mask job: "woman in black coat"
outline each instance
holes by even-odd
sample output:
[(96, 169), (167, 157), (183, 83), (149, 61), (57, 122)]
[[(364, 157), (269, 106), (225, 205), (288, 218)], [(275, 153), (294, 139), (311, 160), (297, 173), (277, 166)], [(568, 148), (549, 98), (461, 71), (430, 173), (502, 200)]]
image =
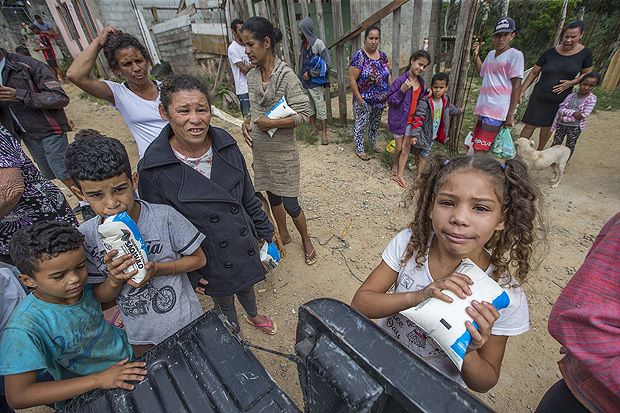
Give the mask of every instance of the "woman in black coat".
[(170, 123), (149, 146), (138, 166), (140, 196), (148, 202), (169, 204), (193, 223), (206, 237), (201, 246), (207, 258), (207, 265), (189, 277), (194, 280), (203, 279), (197, 290), (211, 296), (229, 320), (239, 326), (234, 303), (235, 294), (248, 314), (247, 321), (268, 334), (276, 334), (276, 325), (269, 317), (258, 314), (253, 284), (265, 279), (265, 271), (259, 257), (259, 238), (271, 243), (274, 229), (256, 196), (243, 156), (234, 139), (224, 130), (210, 126), (211, 113), (207, 87), (197, 79), (186, 75), (175, 75), (167, 78), (161, 86), (160, 115)]

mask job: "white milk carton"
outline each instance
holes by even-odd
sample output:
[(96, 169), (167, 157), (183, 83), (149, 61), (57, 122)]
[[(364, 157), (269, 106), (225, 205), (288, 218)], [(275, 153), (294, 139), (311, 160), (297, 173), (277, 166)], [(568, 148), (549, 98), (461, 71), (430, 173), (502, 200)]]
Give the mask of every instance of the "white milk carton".
[[(292, 115), (297, 113), (288, 105), (284, 95), (278, 102), (265, 116), (273, 120), (285, 118)], [(275, 132), (276, 132), (277, 128), (273, 128), (268, 131), (271, 138)]]
[(454, 302), (450, 303), (436, 298), (429, 298), (417, 306), (400, 312), (431, 336), (450, 358), (460, 371), (467, 348), (471, 340), (471, 334), (466, 330), (465, 322), (470, 320), (478, 330), (477, 325), (466, 311), (466, 307), (472, 306), (471, 302), (475, 300), (479, 302), (485, 301), (494, 305), (499, 310), (508, 307), (510, 303), (510, 298), (503, 288), (470, 260), (465, 258), (455, 272), (466, 275), (475, 283), (469, 286), (473, 294), (461, 299), (449, 290), (442, 290), (442, 292), (452, 298)]
[(132, 219), (125, 211), (116, 215), (108, 216), (98, 228), (99, 236), (105, 249), (108, 253), (113, 250), (118, 250), (117, 258), (123, 255), (130, 254), (136, 259), (135, 263), (128, 267), (125, 271), (126, 274), (136, 269), (139, 271), (130, 279), (139, 284), (143, 280), (146, 275), (147, 271), (145, 267), (148, 260), (148, 256), (146, 246), (142, 237), (135, 223)]

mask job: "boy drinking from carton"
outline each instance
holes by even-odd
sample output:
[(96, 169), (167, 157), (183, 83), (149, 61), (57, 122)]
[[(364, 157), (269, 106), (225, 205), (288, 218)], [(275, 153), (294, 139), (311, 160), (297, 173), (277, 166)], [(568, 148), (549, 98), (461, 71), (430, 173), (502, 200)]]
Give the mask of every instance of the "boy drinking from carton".
[(434, 75), (431, 82), (431, 95), (421, 98), (417, 106), (412, 122), (411, 138), (412, 152), (415, 156), (415, 162), (417, 169), (417, 178), (419, 178), (425, 165), (426, 160), (430, 153), (434, 140), (445, 143), (450, 122), (450, 116), (460, 115), (463, 111), (449, 102), (449, 99), (445, 92), (448, 86), (449, 76), (445, 73), (441, 72)]
[(510, 47), (510, 42), (515, 36), (515, 21), (507, 16), (498, 20), (494, 28), (492, 38), (495, 50), (490, 51), (483, 64), (479, 56), (479, 49), (482, 44), (476, 41), (473, 45), (473, 52), (476, 69), (483, 80), (474, 113), (479, 116), (474, 130), (473, 148), (475, 152), (488, 152), (501, 128), (511, 127), (514, 123), (514, 112), (519, 99), (524, 69), (524, 58), (522, 52)]
[[(108, 389), (120, 387), (131, 390), (135, 387), (126, 381), (141, 381), (146, 372), (143, 368), (146, 364), (141, 362), (127, 363), (133, 355), (124, 331), (107, 323), (103, 316), (100, 303), (113, 300), (130, 274), (115, 273), (96, 286), (86, 284), (87, 272), (82, 233), (68, 224), (56, 221), (49, 221), (22, 228), (15, 233), (10, 242), (10, 255), (21, 272), (18, 276), (23, 284), (34, 290), (14, 310), (4, 331), (0, 348), (0, 374), (5, 375), (6, 400), (14, 408), (24, 408), (53, 403), (60, 405), (63, 401), (97, 388)], [(56, 381), (37, 382), (37, 373), (50, 372)]]
[[(116, 301), (122, 315), (129, 342), (137, 356), (142, 354), (200, 316), (202, 308), (186, 274), (206, 265), (206, 258), (200, 246), (205, 237), (184, 217), (170, 206), (150, 203), (135, 199), (133, 191), (137, 189), (138, 173), (131, 173), (131, 167), (125, 147), (117, 139), (99, 136), (91, 136), (72, 142), (67, 149), (65, 160), (70, 176), (76, 185), (71, 188), (78, 197), (90, 203), (93, 210), (98, 216), (82, 224), (79, 229), (85, 236), (84, 242), (90, 283), (103, 283), (109, 277), (119, 277), (136, 261), (132, 254), (121, 255), (115, 250), (106, 253), (98, 232), (98, 227), (106, 217), (126, 212), (135, 223), (145, 243), (149, 258), (146, 277), (138, 285), (131, 279), (121, 289)], [(137, 269), (127, 273), (132, 276), (136, 274)]]

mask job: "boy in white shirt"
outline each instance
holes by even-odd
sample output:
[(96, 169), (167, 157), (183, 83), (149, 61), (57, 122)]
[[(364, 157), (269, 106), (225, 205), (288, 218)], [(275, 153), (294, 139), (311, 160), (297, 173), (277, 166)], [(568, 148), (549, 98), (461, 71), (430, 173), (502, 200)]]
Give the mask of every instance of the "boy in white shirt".
[(249, 114), (250, 106), (248, 89), (246, 75), (255, 66), (251, 64), (245, 52), (245, 46), (241, 38), (240, 29), (244, 22), (239, 19), (234, 19), (231, 24), (231, 29), (235, 40), (228, 46), (228, 57), (234, 79), (236, 94), (239, 99), (242, 113), (244, 120)]
[(508, 17), (504, 17), (497, 20), (492, 37), (495, 49), (489, 53), (483, 64), (479, 56), (479, 49), (482, 44), (476, 41), (473, 45), (473, 50), (476, 69), (483, 81), (480, 92), (474, 112), (478, 117), (474, 133), (474, 140), (473, 147), (475, 152), (488, 152), (500, 128), (514, 126), (514, 113), (519, 97), (524, 68), (524, 58), (522, 52), (510, 47), (510, 42), (515, 36), (515, 23), (513, 19)]

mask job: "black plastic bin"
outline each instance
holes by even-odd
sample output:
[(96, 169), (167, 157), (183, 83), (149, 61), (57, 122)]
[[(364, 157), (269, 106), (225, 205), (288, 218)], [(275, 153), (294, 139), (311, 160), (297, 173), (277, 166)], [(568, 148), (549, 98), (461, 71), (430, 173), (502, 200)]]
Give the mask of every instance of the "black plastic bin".
[(437, 370), (389, 336), (377, 325), (344, 303), (326, 298), (314, 300), (299, 308), (296, 351), (302, 360), (298, 367), (300, 382), (304, 396), (305, 410), (310, 413), (339, 412), (383, 412), (388, 413), (411, 412), (490, 412), (494, 411), (473, 395), (450, 380)]
[(266, 371), (254, 355), (236, 340), (213, 311), (209, 311), (198, 319), (146, 353), (136, 360), (146, 362), (148, 373), (144, 381), (137, 383), (135, 389), (131, 391), (121, 389), (107, 390), (94, 390), (79, 397), (64, 406), (60, 411), (80, 413), (95, 412), (142, 412), (149, 413), (168, 412), (172, 413), (189, 412), (300, 412), (295, 405)]

